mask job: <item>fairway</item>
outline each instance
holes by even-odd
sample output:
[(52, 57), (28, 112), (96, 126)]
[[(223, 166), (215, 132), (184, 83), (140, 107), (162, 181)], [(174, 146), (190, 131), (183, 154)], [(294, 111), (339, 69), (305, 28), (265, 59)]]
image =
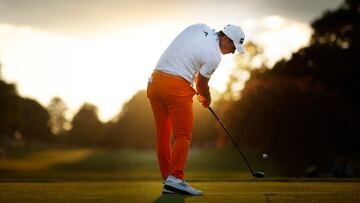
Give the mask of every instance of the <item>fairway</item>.
[(81, 181), (79, 182), (5, 182), (0, 183), (0, 202), (85, 202), (159, 202), (171, 202), (175, 203), (188, 202), (261, 202), (267, 203), (273, 202), (360, 202), (360, 182), (350, 181), (351, 182), (326, 181), (322, 182), (304, 181), (235, 181), (231, 182), (211, 181), (213, 182), (203, 181), (193, 182), (192, 185), (204, 191), (204, 195), (199, 197), (176, 195), (161, 195), (160, 190), (163, 184), (159, 181), (99, 181), (89, 182)]
[(203, 191), (205, 195), (198, 197), (175, 195), (161, 195), (162, 184), (156, 162), (156, 156), (154, 151), (119, 150), (65, 149), (45, 149), (28, 152), (6, 159), (0, 160), (0, 203), (17, 202), (21, 203), (50, 202), (87, 202), (122, 202), (126, 203), (161, 202), (181, 203), (186, 202), (261, 202), (265, 203), (274, 202), (360, 202), (360, 179), (306, 179), (302, 178), (292, 179), (273, 175), (276, 168), (273, 163), (271, 170), (261, 160), (257, 160), (255, 156), (249, 156), (258, 170), (264, 170), (270, 175), (263, 179), (256, 179), (251, 176), (237, 155), (233, 150), (191, 150), (186, 178), (192, 186)]

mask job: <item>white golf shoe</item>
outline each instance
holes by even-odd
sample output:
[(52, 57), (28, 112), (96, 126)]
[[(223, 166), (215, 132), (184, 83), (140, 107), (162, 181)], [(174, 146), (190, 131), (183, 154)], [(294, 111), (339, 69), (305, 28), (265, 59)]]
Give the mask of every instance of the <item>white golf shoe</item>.
[(191, 195), (198, 196), (202, 195), (202, 191), (194, 189), (187, 183), (183, 180), (177, 178), (171, 175), (169, 175), (165, 182), (163, 189), (163, 194), (164, 192), (164, 190), (169, 191), (176, 193), (179, 193), (185, 195)]

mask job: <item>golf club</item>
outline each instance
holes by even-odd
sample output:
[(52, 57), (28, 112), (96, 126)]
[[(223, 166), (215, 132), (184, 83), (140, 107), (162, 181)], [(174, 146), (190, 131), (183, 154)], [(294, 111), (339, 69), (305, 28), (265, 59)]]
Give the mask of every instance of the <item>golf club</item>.
[(251, 167), (245, 156), (238, 145), (236, 143), (225, 126), (213, 110), (210, 106), (208, 108), (210, 111), (221, 125), (226, 132), (232, 142), (237, 149), (240, 153), (242, 157), (246, 163), (253, 177), (261, 178), (265, 177), (265, 174), (262, 172), (254, 172)]

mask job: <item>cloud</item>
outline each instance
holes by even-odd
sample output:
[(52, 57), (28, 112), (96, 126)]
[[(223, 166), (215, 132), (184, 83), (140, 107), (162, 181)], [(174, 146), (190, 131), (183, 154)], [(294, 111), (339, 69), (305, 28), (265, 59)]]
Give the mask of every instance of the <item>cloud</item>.
[(268, 64), (270, 67), (277, 61), (282, 58), (289, 59), (292, 53), (307, 45), (310, 39), (312, 32), (312, 28), (308, 24), (302, 23), (292, 20), (286, 19), (280, 16), (267, 16), (258, 20), (259, 29), (262, 30), (258, 36), (256, 36), (256, 42), (260, 44), (264, 49), (264, 55), (269, 59)]
[(74, 1), (70, 0), (11, 0), (0, 0), (0, 24), (12, 24), (20, 26), (31, 26), (57, 32), (84, 32), (111, 28), (120, 25), (124, 25), (131, 24), (135, 22), (151, 20), (164, 15), (170, 14), (171, 12), (175, 13), (176, 9), (169, 9), (170, 4), (162, 4), (158, 1), (154, 1), (138, 0), (129, 1), (125, 0), (78, 0)]
[(248, 9), (250, 9), (257, 13), (261, 13), (262, 16), (274, 15), (278, 15), (283, 16), (300, 21), (305, 22), (309, 22), (320, 16), (324, 11), (337, 8), (345, 0), (304, 0), (300, 1), (296, 0), (274, 0), (270, 1), (264, 0), (252, 0), (248, 2)]
[(301, 1), (293, 0), (274, 0), (270, 1), (266, 0), (245, 0), (241, 1), (233, 0), (228, 1), (212, 0), (201, 0), (197, 1), (185, 0), (172, 1), (158, 0), (76, 0), (0, 0), (0, 24), (11, 24), (24, 26), (32, 26), (53, 31), (66, 32), (90, 32), (95, 30), (108, 29), (115, 26), (125, 25), (140, 22), (163, 20), (168, 20), (176, 23), (182, 20), (193, 21), (197, 20), (206, 22), (218, 18), (227, 21), (233, 18), (235, 22), (245, 18), (257, 18), (269, 15), (278, 15), (287, 17), (304, 22), (308, 22), (320, 15), (324, 10), (337, 7), (343, 0), (305, 0)]

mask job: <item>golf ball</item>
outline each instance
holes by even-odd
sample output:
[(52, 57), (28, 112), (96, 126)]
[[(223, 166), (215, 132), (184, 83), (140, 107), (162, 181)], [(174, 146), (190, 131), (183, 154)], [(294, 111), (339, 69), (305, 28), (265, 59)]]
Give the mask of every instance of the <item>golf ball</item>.
[(262, 154), (262, 156), (264, 159), (268, 158), (268, 155), (266, 154)]

